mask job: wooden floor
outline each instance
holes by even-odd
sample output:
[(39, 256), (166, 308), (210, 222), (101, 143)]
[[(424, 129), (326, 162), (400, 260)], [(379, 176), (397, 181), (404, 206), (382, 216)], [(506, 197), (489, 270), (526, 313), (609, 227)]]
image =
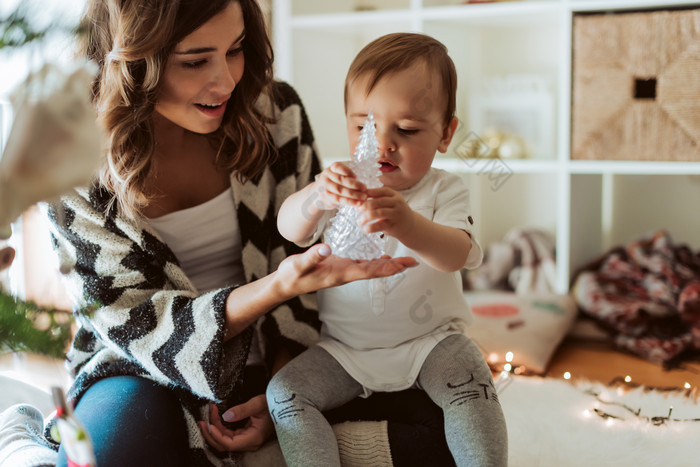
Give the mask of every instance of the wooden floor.
[(684, 362), (681, 368), (666, 370), (660, 365), (652, 363), (632, 354), (615, 350), (610, 343), (603, 341), (589, 340), (574, 338), (567, 338), (556, 351), (550, 363), (547, 376), (561, 378), (566, 371), (570, 373), (572, 380), (585, 379), (609, 384), (622, 381), (628, 376), (630, 385), (642, 385), (655, 388), (677, 388), (694, 389), (700, 387), (700, 361)]

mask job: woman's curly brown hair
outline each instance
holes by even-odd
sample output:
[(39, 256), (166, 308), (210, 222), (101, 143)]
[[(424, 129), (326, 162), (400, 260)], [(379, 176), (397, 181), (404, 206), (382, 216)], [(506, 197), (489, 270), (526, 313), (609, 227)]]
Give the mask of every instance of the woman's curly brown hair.
[(271, 91), (273, 54), (261, 10), (255, 0), (89, 0), (82, 22), (81, 53), (98, 65), (98, 73), (92, 87), (92, 99), (97, 108), (98, 118), (108, 134), (107, 162), (99, 174), (99, 182), (113, 194), (112, 205), (116, 202), (124, 214), (134, 219), (148, 203), (145, 187), (155, 147), (152, 121), (161, 81), (168, 60), (177, 43), (235, 1), (241, 5), (247, 37), (243, 43), (245, 65), (244, 74), (232, 94), (220, 128), (210, 135), (210, 140), (218, 151), (217, 164), (235, 173), (242, 180), (256, 178), (276, 153), (265, 124), (271, 120), (255, 107), (260, 95)]

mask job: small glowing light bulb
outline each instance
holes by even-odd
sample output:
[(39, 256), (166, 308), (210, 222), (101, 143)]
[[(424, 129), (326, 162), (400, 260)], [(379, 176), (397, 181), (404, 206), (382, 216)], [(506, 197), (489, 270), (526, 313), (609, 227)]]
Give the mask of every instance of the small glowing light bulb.
[(504, 363), (504, 371), (510, 372), (512, 368), (512, 367), (510, 363), (506, 363), (505, 365)]
[(625, 375), (624, 381), (627, 383), (631, 382), (631, 378), (628, 374), (626, 377)]
[(495, 363), (498, 362), (498, 355), (495, 353), (490, 353), (488, 359), (491, 363)]
[(571, 376), (570, 372), (566, 371), (563, 375), (563, 378), (567, 380), (568, 380), (572, 377)]
[(691, 385), (687, 382), (685, 382), (684, 387), (686, 389), (690, 389), (691, 387)]
[(508, 362), (512, 362), (513, 360), (513, 352), (510, 352), (510, 351), (505, 354), (505, 360)]

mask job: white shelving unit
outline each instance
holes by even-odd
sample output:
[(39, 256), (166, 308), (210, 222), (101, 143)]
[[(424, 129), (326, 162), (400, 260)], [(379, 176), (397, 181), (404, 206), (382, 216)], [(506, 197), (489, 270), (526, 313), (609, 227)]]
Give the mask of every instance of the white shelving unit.
[[(446, 156), (439, 155), (434, 165), (464, 176), (471, 187), (474, 214), (481, 219), (479, 236), (485, 248), (515, 227), (535, 227), (555, 234), (557, 247), (557, 292), (567, 292), (573, 271), (615, 245), (623, 244), (645, 233), (661, 229), (669, 230), (674, 240), (700, 249), (700, 214), (688, 201), (700, 199), (700, 153), (695, 162), (586, 161), (570, 159), (572, 17), (579, 12), (697, 7), (699, 3), (680, 0), (548, 0), (466, 4), (453, 0), (272, 0), (273, 32), (277, 77), (293, 84), (305, 103), (324, 162), (349, 158), (350, 150), (345, 133), (343, 106), (343, 83), (348, 66), (360, 48), (373, 39), (389, 32), (409, 31), (426, 33), (445, 43), (457, 67), (459, 77), (457, 114), (463, 124)], [(464, 160), (454, 152), (461, 139), (480, 133), (473, 103), (480, 101), (484, 85), (504, 76), (534, 76), (547, 86), (548, 97), (540, 94), (532, 115), (545, 139), (529, 159)]]

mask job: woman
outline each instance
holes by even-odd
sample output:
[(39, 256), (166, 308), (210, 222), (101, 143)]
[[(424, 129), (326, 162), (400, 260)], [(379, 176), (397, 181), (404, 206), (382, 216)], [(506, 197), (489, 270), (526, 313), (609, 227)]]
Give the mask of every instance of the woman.
[[(356, 262), (331, 256), (327, 245), (317, 245), (302, 253), (276, 233), (276, 212), (285, 197), (309, 183), (320, 170), (311, 130), (300, 100), (289, 86), (272, 82), (272, 54), (260, 10), (254, 0), (149, 0), (90, 0), (86, 11), (84, 52), (99, 68), (92, 91), (99, 118), (108, 135), (107, 160), (96, 184), (66, 197), (49, 211), (56, 228), (54, 239), (64, 270), (69, 270), (75, 296), (99, 306), (90, 316), (78, 316), (79, 326), (68, 358), (76, 380), (67, 396), (77, 404), (75, 412), (93, 439), (98, 465), (236, 465), (241, 451), (257, 449), (273, 432), (264, 398), (264, 384), (271, 374), (317, 338), (318, 324), (312, 291), (354, 280), (392, 275), (416, 264), (412, 258), (401, 258)], [(234, 445), (208, 447), (209, 419), (223, 430), (211, 401), (230, 407), (245, 427), (236, 433)], [(67, 459), (61, 446), (58, 465), (65, 465)]]

